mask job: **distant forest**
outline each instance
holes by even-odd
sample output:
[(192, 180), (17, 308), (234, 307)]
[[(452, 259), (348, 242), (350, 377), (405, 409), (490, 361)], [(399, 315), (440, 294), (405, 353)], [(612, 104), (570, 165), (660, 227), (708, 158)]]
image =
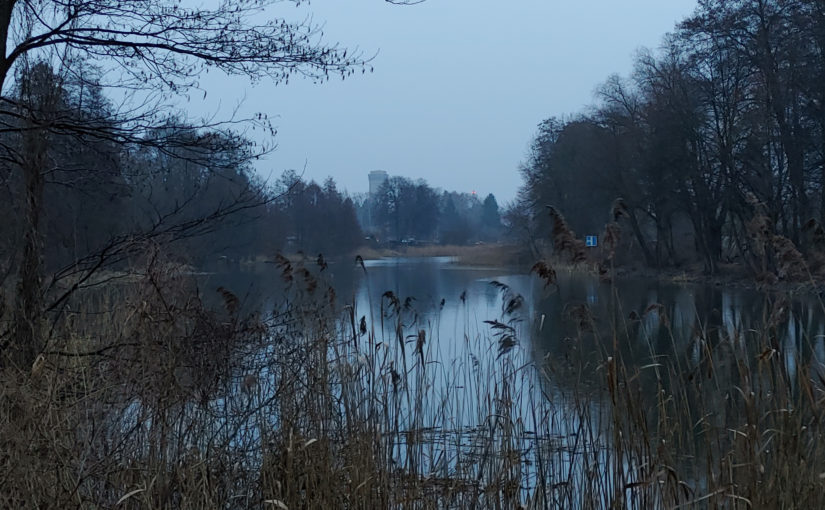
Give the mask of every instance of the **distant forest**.
[(541, 243), (552, 229), (546, 205), (557, 207), (578, 234), (599, 234), (606, 222), (616, 219), (610, 212), (617, 198), (623, 199), (622, 229), (626, 260), (643, 260), (652, 268), (701, 263), (707, 273), (717, 272), (721, 263), (736, 262), (764, 277), (773, 279), (804, 261), (814, 274), (825, 269), (825, 234), (821, 226), (825, 219), (825, 2), (784, 0), (744, 1), (701, 0), (694, 15), (680, 23), (674, 33), (667, 35), (661, 52), (640, 52), (631, 77), (610, 76), (599, 89), (597, 105), (571, 118), (550, 118), (541, 123), (522, 171), (524, 182), (518, 201), (507, 212), (507, 222), (525, 243)]
[[(385, 246), (389, 242), (465, 243), (496, 240), (501, 232), (498, 204), (491, 194), (483, 202), (474, 195), (437, 191), (423, 182), (393, 176), (374, 198), (364, 195), (352, 197), (339, 190), (331, 177), (319, 185), (289, 170), (274, 182), (265, 182), (252, 169), (258, 149), (246, 138), (229, 130), (195, 126), (178, 117), (168, 116), (153, 129), (153, 136), (136, 139), (116, 134), (132, 129), (91, 79), (73, 80), (58, 76), (48, 64), (40, 63), (18, 74), (14, 101), (31, 105), (43, 115), (54, 116), (56, 127), (38, 138), (27, 136), (23, 127), (4, 138), (7, 149), (35, 154), (34, 142), (42, 145), (41, 162), (21, 162), (48, 168), (29, 180), (12, 165), (5, 165), (0, 188), (0, 212), (6, 220), (0, 223), (0, 257), (2, 274), (8, 277), (26, 256), (20, 246), (31, 220), (38, 225), (36, 241), (43, 249), (43, 269), (57, 276), (85, 270), (94, 265), (105, 267), (121, 265), (145, 251), (145, 241), (160, 245), (183, 262), (199, 266), (210, 261), (270, 256), (280, 251), (345, 255), (366, 244)], [(37, 216), (27, 222), (25, 196), (38, 196)], [(6, 116), (14, 116), (14, 105), (8, 104)]]
[(332, 177), (327, 178), (321, 186), (314, 181), (305, 182), (295, 171), (287, 171), (275, 185), (276, 197), (272, 200), (267, 218), (257, 226), (270, 231), (270, 247), (257, 247), (256, 252), (279, 250), (338, 255), (350, 253), (360, 247), (396, 247), (404, 245), (437, 244), (463, 244), (498, 241), (502, 234), (501, 216), (496, 198), (491, 193), (482, 201), (474, 194), (442, 191), (431, 187), (422, 179), (414, 181), (405, 177), (390, 177), (374, 196), (365, 193), (350, 195), (339, 191)]
[(460, 245), (471, 243), (498, 241), (502, 234), (502, 225), (498, 202), (493, 194), (488, 194), (483, 201), (474, 193), (447, 192), (432, 188), (423, 180), (414, 181), (404, 177), (391, 177), (380, 187), (375, 195), (362, 195), (358, 201), (358, 216), (361, 224), (373, 243), (405, 243), (409, 244), (434, 243)]
[[(117, 113), (98, 87), (86, 80), (73, 82), (57, 76), (50, 66), (41, 63), (18, 77), (17, 101), (38, 101), (38, 112), (47, 109), (72, 129), (53, 129), (42, 138), (43, 157), (48, 170), (38, 173), (42, 181), (29, 182), (11, 166), (6, 166), (0, 189), (0, 212), (6, 220), (0, 223), (0, 255), (6, 275), (23, 255), (20, 240), (27, 233), (22, 191), (32, 186), (42, 187), (42, 203), (36, 219), (44, 258), (44, 268), (50, 273), (71, 272), (95, 263), (105, 267), (125, 262), (146, 249), (138, 247), (147, 241), (163, 247), (184, 262), (199, 265), (219, 257), (233, 259), (270, 254), (287, 247), (290, 240), (298, 239), (305, 250), (343, 252), (356, 246), (362, 238), (352, 201), (338, 191), (330, 178), (323, 186), (304, 182), (292, 172), (273, 183), (264, 182), (252, 169), (254, 145), (244, 137), (227, 130), (196, 128), (180, 118), (169, 117), (153, 129), (157, 139), (126, 140), (110, 134), (131, 130), (130, 124), (120, 122)], [(27, 137), (18, 134), (5, 140), (7, 147), (29, 150)], [(76, 130), (82, 127), (88, 131), (80, 144)]]

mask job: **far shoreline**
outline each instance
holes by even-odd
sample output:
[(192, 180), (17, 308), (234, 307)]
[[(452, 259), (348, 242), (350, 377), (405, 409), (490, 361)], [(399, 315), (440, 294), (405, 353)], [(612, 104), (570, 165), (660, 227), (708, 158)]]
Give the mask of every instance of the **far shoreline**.
[[(721, 264), (716, 274), (707, 274), (700, 263), (678, 267), (660, 268), (620, 265), (615, 267), (612, 277), (604, 280), (608, 284), (611, 280), (622, 281), (637, 278), (654, 279), (664, 283), (695, 285), (705, 285), (741, 289), (749, 289), (765, 292), (803, 292), (808, 293), (825, 292), (825, 282), (812, 277), (808, 280), (793, 281), (781, 280), (774, 282), (759, 281), (741, 264), (735, 263)], [(525, 246), (491, 243), (465, 246), (455, 245), (411, 246), (394, 249), (386, 248), (365, 248), (354, 251), (352, 256), (359, 255), (364, 260), (373, 260), (398, 257), (418, 258), (433, 257), (455, 257), (458, 264), (465, 266), (498, 267), (516, 267), (527, 273), (538, 260)], [(585, 263), (574, 265), (551, 256), (544, 258), (558, 271), (598, 274), (594, 268)]]
[[(353, 250), (347, 255), (333, 255), (328, 257), (329, 263), (342, 263), (345, 259), (354, 260), (360, 257), (363, 261), (399, 258), (453, 257), (456, 264), (469, 267), (507, 268), (530, 274), (533, 265), (542, 260), (558, 272), (576, 272), (599, 276), (596, 266), (588, 262), (572, 264), (555, 256), (536, 257), (526, 246), (498, 243), (480, 243), (472, 245), (439, 245), (384, 247), (363, 247)], [(677, 267), (655, 268), (633, 265), (616, 265), (610, 277), (602, 277), (602, 282), (625, 281), (639, 278), (656, 280), (662, 283), (689, 285), (704, 285), (737, 289), (749, 289), (762, 292), (795, 292), (825, 294), (825, 280), (812, 276), (806, 280), (791, 280), (761, 281), (748, 271), (744, 265), (737, 263), (720, 264), (716, 274), (707, 274), (700, 262)], [(286, 259), (294, 262), (308, 259), (307, 255), (299, 251), (292, 253), (283, 253)], [(241, 265), (275, 262), (267, 257), (258, 257), (241, 261)]]
[(352, 256), (359, 256), (364, 260), (374, 260), (399, 257), (418, 258), (437, 257), (454, 257), (459, 265), (470, 266), (501, 267), (524, 267), (527, 271), (535, 261), (526, 248), (522, 246), (511, 244), (489, 243), (481, 243), (472, 245), (437, 245), (415, 246), (402, 246), (395, 248), (383, 248), (363, 247), (354, 251)]

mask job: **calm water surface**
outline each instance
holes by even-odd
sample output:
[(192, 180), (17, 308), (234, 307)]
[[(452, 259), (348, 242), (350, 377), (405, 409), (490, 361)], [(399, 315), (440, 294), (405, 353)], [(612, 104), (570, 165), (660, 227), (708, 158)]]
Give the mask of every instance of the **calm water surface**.
[[(486, 321), (501, 321), (514, 325), (518, 349), (529, 353), (540, 364), (554, 364), (552, 387), (585, 383), (594, 370), (582, 374), (582, 368), (618, 354), (626, 365), (648, 366), (664, 355), (697, 365), (708, 345), (721, 352), (718, 360), (723, 364), (725, 349), (756, 357), (770, 349), (781, 356), (791, 376), (800, 359), (813, 359), (819, 367), (825, 360), (825, 315), (821, 298), (809, 293), (763, 293), (751, 289), (665, 282), (649, 279), (622, 280), (612, 284), (600, 282), (597, 277), (579, 273), (559, 273), (558, 285), (548, 287), (537, 277), (520, 270), (461, 266), (449, 257), (401, 258), (366, 261), (364, 269), (348, 262), (333, 262), (323, 276), (335, 288), (342, 305), (354, 304), (358, 319), (363, 316), (378, 338), (393, 336), (395, 324), (388, 316), (386, 292), (391, 291), (404, 306), (403, 326), (412, 334), (424, 329), (433, 357), (445, 361), (462, 354), (461, 344), (487, 342), (479, 348), (495, 359), (499, 353), (494, 330)], [(284, 289), (274, 265), (262, 264), (239, 271), (218, 271), (207, 279), (205, 287), (223, 285), (243, 297), (248, 308), (269, 307), (280, 300)], [(524, 299), (521, 305), (509, 315), (503, 308), (516, 295)]]

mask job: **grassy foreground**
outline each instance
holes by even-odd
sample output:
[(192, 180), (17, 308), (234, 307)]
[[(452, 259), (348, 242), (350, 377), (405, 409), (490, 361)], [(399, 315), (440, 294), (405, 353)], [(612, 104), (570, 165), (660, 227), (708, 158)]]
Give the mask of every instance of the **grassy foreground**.
[[(608, 331), (600, 331), (586, 308), (569, 315), (580, 335), (571, 341), (596, 354), (536, 361), (528, 339), (522, 300), (501, 284), (502, 311), (482, 327), (467, 323), (460, 338), (439, 338), (430, 322), (419, 321), (411, 303), (389, 292), (369, 298), (381, 314), (339, 305), (333, 289), (317, 274), (298, 264), (279, 258), (281, 277), (289, 287), (282, 303), (266, 314), (242, 315), (242, 300), (224, 288), (218, 291), (224, 309), (212, 312), (191, 278), (172, 266), (152, 262), (138, 280), (81, 295), (52, 331), (47, 349), (31, 367), (4, 367), (0, 384), (0, 508), (503, 508), (825, 508), (825, 448), (823, 444), (825, 380), (815, 357), (799, 356), (790, 371), (786, 352), (776, 346), (781, 314), (766, 317), (764, 327), (733, 338), (699, 330), (696, 355), (689, 358), (652, 353), (650, 365), (625, 364), (620, 347), (630, 328), (619, 318)], [(759, 345), (757, 357), (739, 344)]]

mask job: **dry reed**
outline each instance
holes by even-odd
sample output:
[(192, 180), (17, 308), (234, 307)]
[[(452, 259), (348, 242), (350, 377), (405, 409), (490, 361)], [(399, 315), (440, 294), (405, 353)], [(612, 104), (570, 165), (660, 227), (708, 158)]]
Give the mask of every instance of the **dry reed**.
[[(696, 327), (690, 353), (679, 351), (667, 308), (656, 303), (627, 321), (618, 305), (609, 317), (598, 317), (585, 305), (569, 305), (565, 319), (576, 327), (568, 356), (542, 358), (525, 340), (531, 324), (522, 297), (500, 282), (501, 313), (481, 327), (467, 323), (459, 338), (440, 338), (431, 321), (422, 321), (413, 301), (387, 292), (380, 300), (380, 314), (339, 305), (319, 270), (279, 258), (280, 275), (287, 288), (283, 301), (263, 316), (244, 315), (244, 301), (227, 289), (202, 293), (187, 276), (152, 260), (137, 281), (84, 294), (56, 327), (47, 350), (30, 371), (4, 370), (0, 393), (0, 508), (817, 508), (825, 506), (823, 433), (825, 378), (816, 357), (777, 350), (776, 332), (787, 319), (788, 305), (774, 300), (762, 327), (731, 333)], [(643, 338), (651, 362), (641, 366), (632, 362), (626, 346)], [(550, 267), (535, 269), (548, 282)], [(758, 357), (745, 345), (760, 345)], [(797, 356), (791, 372), (787, 356)]]

